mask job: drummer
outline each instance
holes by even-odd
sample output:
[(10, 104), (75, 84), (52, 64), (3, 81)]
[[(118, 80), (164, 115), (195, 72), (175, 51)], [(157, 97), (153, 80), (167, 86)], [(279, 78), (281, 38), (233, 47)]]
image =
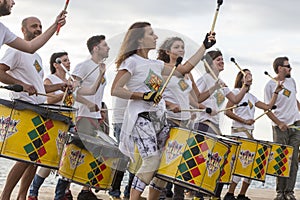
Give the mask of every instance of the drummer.
[[(221, 134), (219, 127), (219, 116), (217, 113), (218, 110), (220, 110), (224, 103), (226, 98), (234, 103), (239, 103), (246, 93), (248, 89), (252, 83), (251, 76), (246, 76), (245, 81), (239, 93), (235, 95), (225, 85), (220, 79), (216, 80), (215, 81), (214, 76), (219, 77), (220, 72), (224, 71), (224, 64), (222, 52), (218, 50), (213, 50), (206, 53), (205, 58), (209, 66), (205, 67), (207, 73), (206, 73), (201, 77), (197, 80), (196, 84), (200, 92), (201, 91), (205, 91), (212, 87), (218, 81), (223, 87), (214, 91), (209, 98), (202, 102), (203, 105), (212, 109), (212, 113), (208, 113), (202, 112), (199, 113), (194, 125), (194, 129), (197, 131), (201, 131), (219, 135)], [(223, 185), (221, 184), (217, 184), (216, 193), (216, 199), (220, 199), (220, 197)], [(203, 194), (197, 193), (195, 198), (203, 199)], [(212, 68), (210, 70), (206, 67)]]
[[(63, 69), (61, 65), (63, 65), (69, 72), (70, 68), (70, 61), (67, 52), (58, 52), (52, 54), (50, 60), (50, 68), (51, 74), (47, 76), (48, 77), (44, 80), (44, 84), (49, 85), (55, 84), (58, 83), (67, 83), (68, 81), (66, 77), (66, 73), (64, 69)], [(43, 183), (46, 177), (48, 177), (52, 169), (43, 167), (39, 167), (38, 171), (35, 175), (32, 183), (31, 184), (29, 193), (28, 200), (37, 200), (39, 189)], [(54, 96), (51, 96), (47, 97), (47, 103), (50, 104), (55, 104), (62, 105), (63, 103), (63, 97), (65, 96), (63, 91), (57, 91), (50, 93)], [(60, 64), (55, 62), (58, 57), (63, 62)], [(71, 196), (71, 191), (67, 190), (67, 195)]]
[[(215, 91), (219, 86), (219, 84), (215, 84), (212, 88), (203, 93), (200, 93), (194, 81), (192, 74), (188, 73), (181, 77), (173, 76), (170, 81), (163, 94), (163, 97), (166, 103), (167, 111), (167, 120), (170, 127), (179, 127), (188, 128), (189, 122), (190, 117), (191, 119), (191, 114), (189, 111), (181, 112), (181, 109), (189, 109), (192, 102), (194, 108), (202, 108), (202, 105), (192, 97), (190, 103), (190, 96), (196, 96), (199, 98), (200, 102), (209, 97), (209, 91)], [(170, 69), (175, 65), (177, 57), (183, 57), (185, 53), (185, 46), (184, 42), (181, 38), (177, 37), (172, 37), (166, 39), (160, 47), (158, 51), (158, 60), (163, 60)], [(184, 188), (176, 185), (174, 187), (174, 198), (179, 200), (180, 199), (184, 200)], [(171, 190), (172, 184), (168, 183), (166, 193), (166, 197), (172, 197), (172, 192)]]
[[(87, 47), (91, 55), (91, 58), (87, 59), (76, 66), (72, 74), (76, 80), (82, 83), (82, 87), (77, 90), (76, 101), (75, 105), (78, 109), (78, 114), (76, 124), (77, 129), (79, 136), (89, 135), (93, 136), (97, 135), (97, 130), (101, 131), (100, 123), (101, 117), (100, 109), (104, 93), (104, 89), (107, 83), (105, 73), (105, 64), (102, 62), (108, 57), (110, 49), (105, 39), (105, 35), (95, 35), (88, 39), (87, 43)], [(84, 186), (78, 196), (78, 200), (84, 200), (88, 199), (92, 200), (96, 200), (98, 199), (94, 193), (88, 187)], [(94, 84), (97, 80), (101, 80), (97, 86), (88, 90), (87, 88)], [(101, 79), (98, 78), (101, 76)]]
[[(230, 109), (226, 110), (225, 113), (229, 118), (233, 119), (232, 126), (232, 135), (245, 138), (253, 139), (253, 134), (252, 134), (254, 127), (254, 121), (255, 107), (265, 110), (271, 110), (277, 99), (277, 95), (273, 95), (273, 96), (269, 104), (265, 104), (265, 103), (258, 100), (250, 91), (250, 86), (247, 92), (241, 101), (242, 102), (247, 102), (248, 104), (247, 106), (243, 106), (235, 108), (234, 110)], [(242, 186), (239, 194), (236, 199), (234, 196), (234, 191), (237, 185), (242, 178), (238, 176), (233, 176), (229, 189), (224, 198), (224, 200), (236, 200), (234, 199), (243, 200), (249, 200), (249, 198), (245, 195), (250, 184), (251, 180), (247, 178), (244, 178)], [(245, 82), (245, 78), (244, 73), (252, 77), (250, 70), (246, 69), (243, 69), (243, 74), (241, 71), (237, 74), (234, 87), (232, 91), (233, 94), (237, 95), (240, 91), (242, 87)], [(225, 108), (229, 108), (235, 105), (229, 100)], [(282, 88), (279, 83), (274, 93), (279, 92), (283, 89)]]
[[(44, 96), (37, 95), (37, 93), (41, 93), (52, 92), (58, 90), (64, 90), (68, 84), (63, 83), (48, 85), (44, 85), (43, 80), (44, 72), (41, 58), (37, 53), (31, 54), (26, 53), (10, 48), (8, 48), (0, 62), (0, 81), (6, 84), (18, 84), (24, 87), (24, 92), (17, 93), (13, 92), (11, 94), (12, 98), (22, 100), (30, 103), (37, 104), (44, 103), (46, 99)], [(9, 173), (3, 190), (0, 199), (5, 200), (9, 200), (12, 192), (17, 183), (21, 178), (21, 183), (17, 199), (22, 200), (26, 199), (27, 192), (36, 170), (36, 168), (32, 163), (20, 162), (18, 160), (12, 168)], [(26, 41), (30, 41), (42, 34), (42, 26), (40, 20), (35, 17), (27, 17), (22, 22), (22, 32)]]

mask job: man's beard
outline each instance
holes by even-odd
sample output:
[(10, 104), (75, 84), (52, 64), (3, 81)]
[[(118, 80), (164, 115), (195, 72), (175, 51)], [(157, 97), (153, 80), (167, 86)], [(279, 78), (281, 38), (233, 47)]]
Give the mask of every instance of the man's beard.
[(0, 6), (0, 16), (3, 16), (11, 14), (10, 8), (9, 10), (7, 3), (7, 0), (4, 0), (3, 4)]

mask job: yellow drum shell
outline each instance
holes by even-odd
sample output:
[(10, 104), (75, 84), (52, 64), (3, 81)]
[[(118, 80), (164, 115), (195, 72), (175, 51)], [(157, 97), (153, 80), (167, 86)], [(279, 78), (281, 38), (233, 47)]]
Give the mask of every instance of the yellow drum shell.
[[(102, 144), (98, 142), (99, 138), (95, 138), (94, 144), (89, 141), (84, 141), (82, 136), (80, 140), (78, 137), (71, 137), (71, 143), (66, 144), (65, 146), (58, 173), (65, 178), (85, 186), (92, 187), (98, 189), (110, 189), (113, 182), (115, 176), (115, 172), (124, 156), (120, 152), (117, 147), (110, 144), (105, 141), (101, 140)], [(86, 144), (97, 145), (98, 143), (99, 149), (95, 149), (97, 156), (95, 156), (95, 153), (89, 151)], [(102, 147), (106, 149), (105, 151), (112, 149), (108, 154), (102, 152), (101, 149)], [(79, 146), (78, 141), (82, 141)], [(114, 157), (110, 157), (113, 155)]]
[(267, 174), (269, 175), (283, 177), (289, 177), (290, 173), (291, 161), (292, 163), (293, 148), (292, 146), (286, 145), (270, 142), (267, 143), (271, 145), (271, 153), (269, 158), (269, 162), (267, 170)]
[(45, 110), (37, 105), (35, 105), (20, 101), (11, 102), (12, 108), (5, 106), (5, 104), (10, 106), (8, 101), (2, 100), (1, 101), (0, 109), (2, 110), (2, 121), (7, 121), (6, 126), (8, 126), (6, 131), (1, 130), (1, 156), (12, 159), (22, 161), (33, 163), (42, 166), (58, 169), (60, 158), (67, 136), (69, 126), (68, 122), (68, 118), (60, 114), (52, 112), (51, 110)]
[(255, 180), (264, 182), (265, 180), (268, 165), (270, 152), (271, 152), (271, 146), (266, 143), (267, 142), (257, 140), (239, 137), (230, 136), (230, 138), (235, 139), (240, 142), (241, 142), (241, 144), (237, 157), (237, 161), (235, 167), (232, 174), (248, 178)]
[(190, 189), (198, 191), (202, 191), (206, 193), (213, 194), (215, 193), (216, 185), (219, 179), (225, 159), (229, 150), (229, 146), (221, 141), (219, 141), (215, 138), (202, 133), (198, 133), (188, 130), (180, 128), (171, 128), (169, 137), (166, 143), (162, 156), (161, 162), (156, 176), (164, 180), (178, 184)]

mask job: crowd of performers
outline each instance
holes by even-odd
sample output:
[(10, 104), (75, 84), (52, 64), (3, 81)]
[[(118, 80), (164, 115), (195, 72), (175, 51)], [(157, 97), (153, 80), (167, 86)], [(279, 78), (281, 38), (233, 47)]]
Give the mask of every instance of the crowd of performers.
[[(120, 189), (125, 170), (116, 170), (116, 174), (109, 193), (112, 199), (129, 198), (133, 200), (139, 199), (145, 188), (149, 186), (148, 199), (164, 199), (171, 194), (173, 199), (184, 199), (187, 189), (184, 184), (174, 184), (173, 193), (171, 190), (172, 184), (155, 176), (171, 129), (180, 128), (206, 134), (211, 137), (215, 135), (222, 135), (219, 128), (219, 115), (223, 111), (232, 121), (232, 136), (253, 139), (255, 107), (262, 109), (272, 122), (273, 134), (273, 141), (280, 144), (292, 146), (294, 149), (291, 162), (289, 178), (277, 177), (275, 200), (295, 199), (294, 190), (298, 165), (298, 152), (300, 141), (299, 125), (300, 125), (299, 104), (296, 98), (296, 82), (291, 76), (291, 66), (287, 57), (279, 57), (274, 60), (273, 65), (276, 76), (267, 83), (264, 90), (265, 100), (261, 101), (251, 93), (252, 75), (249, 69), (241, 69), (236, 78), (234, 89), (230, 89), (218, 76), (224, 69), (223, 53), (218, 50), (209, 50), (216, 42), (214, 31), (207, 33), (202, 44), (190, 58), (185, 58), (185, 43), (180, 37), (168, 37), (159, 48), (157, 59), (149, 59), (148, 52), (157, 48), (156, 42), (158, 38), (148, 22), (136, 22), (130, 26), (122, 42), (116, 61), (117, 72), (111, 88), (113, 103), (112, 111), (113, 117), (113, 132), (122, 153), (130, 158), (130, 165), (129, 181), (122, 196)], [(103, 132), (108, 133), (107, 112), (103, 100), (104, 91), (107, 82), (105, 60), (109, 55), (110, 48), (106, 42), (104, 35), (96, 35), (89, 38), (86, 44), (90, 54), (90, 58), (80, 63), (70, 72), (70, 61), (66, 52), (57, 52), (52, 54), (50, 60), (50, 74), (44, 80), (44, 70), (41, 58), (35, 51), (44, 45), (58, 29), (65, 24), (66, 11), (61, 11), (54, 24), (43, 33), (41, 22), (37, 17), (26, 17), (22, 22), (22, 31), (24, 39), (19, 38), (0, 22), (0, 43), (10, 46), (0, 60), (0, 81), (5, 84), (22, 85), (23, 91), (11, 92), (12, 100), (21, 100), (35, 105), (44, 103), (70, 106), (77, 109), (76, 117), (69, 131), (96, 138)], [(51, 170), (46, 167), (38, 167), (32, 162), (17, 161), (9, 172), (1, 196), (1, 200), (9, 200), (16, 184), (21, 180), (17, 200), (31, 200), (44, 199), (38, 195), (39, 189)], [(233, 175), (228, 191), (224, 197), (225, 200), (248, 199), (246, 192), (251, 182), (251, 178), (244, 178), (240, 192), (236, 197), (234, 191), (241, 178)], [(58, 180), (54, 200), (73, 199), (69, 187), (71, 181), (62, 177)], [(97, 200), (97, 196), (88, 185), (84, 184), (77, 198), (79, 200)], [(0, 0), (0, 16), (9, 15), (14, 2), (13, 0)], [(206, 72), (198, 80), (194, 80), (191, 71), (203, 60)], [(214, 195), (210, 195), (210, 199), (221, 199), (221, 194), (224, 184), (217, 182)], [(191, 192), (195, 199), (204, 199), (205, 193), (200, 190)], [(223, 110), (225, 98), (229, 101)]]

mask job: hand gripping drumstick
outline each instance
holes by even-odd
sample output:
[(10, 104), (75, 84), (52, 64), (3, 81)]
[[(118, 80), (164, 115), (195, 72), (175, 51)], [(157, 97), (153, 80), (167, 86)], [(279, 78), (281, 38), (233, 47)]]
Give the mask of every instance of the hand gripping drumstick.
[(159, 93), (161, 96), (164, 91), (170, 80), (173, 75), (173, 74), (177, 67), (182, 61), (183, 59), (182, 57), (178, 57), (176, 60), (176, 62), (173, 68), (166, 81), (162, 88), (159, 92)]
[[(61, 27), (61, 24), (58, 24), (56, 32), (56, 35), (58, 35)], [(66, 11), (69, 3), (69, 0), (66, 0), (65, 6), (63, 11)]]
[(242, 104), (231, 106), (233, 107), (229, 107), (218, 111), (217, 113), (218, 113), (229, 110), (239, 107), (243, 106), (247, 106), (249, 104), (247, 102), (243, 102)]
[(236, 62), (234, 58), (233, 57), (229, 60), (232, 62), (236, 65), (243, 75), (246, 76), (246, 74)]
[(271, 109), (266, 110), (266, 111), (256, 118), (253, 120), (256, 121), (257, 120), (272, 110), (277, 108), (276, 104), (275, 106), (274, 104)]
[(74, 79), (70, 73), (64, 66), (62, 63), (61, 59), (60, 58), (56, 58), (55, 62), (60, 65), (67, 74), (68, 74), (69, 78), (71, 78), (72, 81), (76, 81)]
[[(278, 81), (273, 77), (266, 71), (265, 70), (264, 74), (269, 76), (275, 83), (278, 83)], [(281, 84), (282, 89), (284, 89), (286, 88), (282, 85)]]
[(219, 11), (219, 9), (223, 2), (223, 0), (217, 0), (217, 4), (218, 4), (216, 9), (213, 21), (211, 29), (211, 33), (215, 32), (214, 31), (215, 26), (217, 18)]

